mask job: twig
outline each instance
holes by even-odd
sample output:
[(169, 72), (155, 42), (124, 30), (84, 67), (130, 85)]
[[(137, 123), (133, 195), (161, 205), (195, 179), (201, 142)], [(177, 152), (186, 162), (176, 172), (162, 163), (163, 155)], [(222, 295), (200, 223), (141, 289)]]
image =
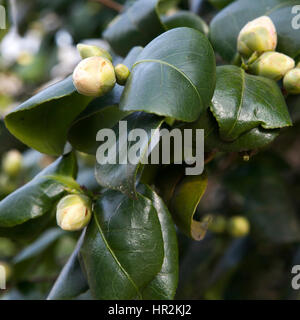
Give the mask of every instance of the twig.
[(113, 0), (94, 0), (92, 1), (98, 2), (109, 8), (114, 10), (118, 12), (121, 12), (123, 9), (123, 5), (122, 5), (118, 3)]

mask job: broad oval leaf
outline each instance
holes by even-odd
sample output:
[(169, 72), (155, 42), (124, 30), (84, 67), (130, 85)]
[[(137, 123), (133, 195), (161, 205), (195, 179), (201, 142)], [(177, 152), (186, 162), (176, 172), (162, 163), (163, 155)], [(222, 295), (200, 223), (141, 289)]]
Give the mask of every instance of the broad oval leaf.
[(69, 77), (64, 80), (46, 88), (28, 100), (23, 103), (11, 112), (5, 118), (5, 123), (9, 131), (22, 142), (31, 147), (43, 153), (57, 156), (62, 154), (67, 140), (67, 133), (70, 126), (73, 121), (85, 108), (91, 99), (77, 93), (72, 81), (72, 77)]
[(205, 174), (200, 175), (202, 176), (187, 176), (182, 179), (176, 187), (173, 194), (170, 205), (170, 210), (174, 220), (176, 224), (183, 233), (195, 240), (202, 240), (204, 237), (208, 228), (210, 221), (208, 218), (203, 221), (197, 221), (193, 218), (196, 211), (198, 205), (205, 192), (207, 185), (207, 178)]
[(150, 283), (142, 290), (143, 299), (160, 300), (173, 299), (175, 295), (178, 282), (178, 249), (176, 232), (174, 226), (174, 224), (168, 209), (159, 196), (152, 190), (148, 186), (140, 185), (138, 191), (151, 200), (154, 207), (156, 209), (161, 226), (164, 245), (164, 260), (160, 271)]
[(161, 227), (157, 213), (150, 200), (139, 194), (138, 195), (136, 201), (119, 192), (110, 190), (105, 192), (95, 204), (93, 221), (89, 224), (83, 245), (81, 249), (81, 254), (84, 268), (93, 297), (97, 299), (143, 299), (142, 292), (143, 288), (149, 284), (160, 271), (163, 263), (164, 255), (163, 239)]
[(109, 24), (107, 29), (104, 31), (103, 36), (110, 44), (114, 51), (121, 56), (125, 56), (133, 46), (145, 46), (152, 40), (166, 30), (160, 19), (159, 15), (161, 11), (165, 11), (168, 7), (172, 6), (179, 0), (139, 0), (134, 3), (124, 12), (118, 16)]
[(219, 127), (217, 122), (210, 111), (208, 109), (207, 112), (195, 122), (187, 125), (182, 129), (186, 128), (194, 130), (199, 129), (204, 129), (204, 135), (205, 151), (237, 152), (248, 151), (255, 149), (260, 149), (273, 142), (275, 138), (279, 135), (279, 129), (266, 130), (261, 127), (254, 128), (249, 131), (244, 133), (240, 137), (233, 141), (225, 141), (220, 138)]
[(5, 198), (0, 203), (0, 227), (13, 227), (19, 225), (32, 219), (38, 218), (51, 211), (55, 203), (65, 194), (67, 189), (74, 188), (78, 188), (77, 182), (73, 179), (77, 173), (77, 165), (74, 153), (70, 153), (62, 157), (57, 160), (39, 174), (31, 181)]
[(245, 24), (258, 17), (265, 15), (269, 16), (275, 24), (278, 36), (278, 45), (276, 50), (284, 53), (294, 58), (300, 53), (300, 42), (299, 31), (292, 27), (292, 19), (296, 16), (292, 13), (292, 9), (295, 5), (299, 5), (299, 0), (267, 0), (263, 1), (259, 0), (240, 0), (233, 3), (221, 11), (212, 21), (210, 27), (210, 36), (214, 47), (226, 61), (231, 61), (234, 57), (236, 53), (237, 41), (238, 34)]
[(87, 282), (81, 268), (79, 260), (79, 253), (84, 240), (85, 232), (86, 229), (84, 229), (72, 254), (65, 265), (58, 277), (49, 294), (46, 300), (55, 300), (72, 299), (85, 292), (89, 289)]
[(276, 129), (292, 125), (286, 104), (283, 96), (277, 84), (273, 81), (266, 78), (246, 74), (243, 69), (233, 66), (222, 66), (217, 68), (217, 82), (211, 106), (211, 110), (218, 123), (221, 139), (228, 141), (234, 141), (244, 133), (259, 126), (265, 129)]
[(164, 199), (177, 226), (187, 236), (195, 240), (202, 240), (206, 233), (210, 220), (211, 219), (206, 219), (203, 221), (196, 221), (194, 217), (197, 207), (205, 192), (207, 185), (207, 177), (205, 173), (198, 176), (185, 176), (185, 168), (182, 166), (174, 165), (168, 167), (161, 173), (161, 177), (158, 183), (158, 187), (163, 199)]
[[(155, 133), (161, 126), (164, 120), (162, 118), (155, 115), (139, 112), (135, 112), (125, 118), (113, 128), (116, 138), (116, 142), (110, 141), (110, 137), (106, 142), (102, 143), (97, 152), (97, 162), (95, 170), (96, 179), (101, 186), (120, 191), (132, 197), (136, 196), (135, 195), (136, 177), (138, 172), (148, 155), (149, 146), (151, 139)], [(132, 129), (144, 129), (143, 133), (147, 133), (139, 140), (138, 139), (133, 137), (131, 139), (137, 139), (134, 141), (129, 141), (128, 137)], [(136, 152), (132, 155), (136, 158), (134, 162), (129, 161), (130, 153), (130, 149)], [(107, 151), (106, 163), (100, 163), (99, 161)], [(135, 150), (133, 150), (133, 146), (137, 146)]]
[(170, 16), (166, 16), (162, 17), (162, 20), (165, 26), (168, 30), (171, 29), (181, 27), (187, 27), (195, 29), (201, 32), (207, 36), (209, 32), (209, 28), (204, 20), (194, 13), (189, 11), (188, 11), (181, 10)]
[(120, 109), (127, 111), (142, 111), (172, 118), (178, 120), (190, 122), (196, 121), (209, 105), (215, 88), (215, 60), (214, 53), (209, 42), (205, 36), (198, 31), (190, 28), (176, 28), (164, 33), (147, 45), (138, 57), (133, 66), (131, 74), (128, 79), (120, 101)]

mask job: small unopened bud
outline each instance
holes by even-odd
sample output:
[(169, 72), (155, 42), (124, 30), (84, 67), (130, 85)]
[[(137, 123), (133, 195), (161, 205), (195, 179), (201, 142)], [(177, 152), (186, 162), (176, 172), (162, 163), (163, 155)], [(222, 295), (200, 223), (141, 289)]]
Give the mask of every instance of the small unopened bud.
[(73, 82), (78, 92), (84, 95), (89, 96), (95, 96), (93, 97), (101, 96), (112, 90), (115, 85), (116, 81), (115, 73), (114, 68), (112, 64), (108, 59), (101, 57), (91, 57), (83, 60), (78, 64), (73, 73)]
[(22, 165), (22, 154), (17, 150), (11, 150), (4, 155), (2, 162), (2, 168), (4, 172), (5, 173), (9, 176), (14, 177), (12, 176), (16, 176), (20, 173)]
[(300, 68), (296, 68), (291, 70), (285, 75), (285, 76), (283, 80), (284, 87), (288, 93), (293, 94), (300, 94)]
[(7, 281), (9, 281), (11, 277), (12, 273), (12, 270), (11, 265), (4, 261), (0, 261), (0, 290), (2, 289), (6, 289), (6, 285)]
[(239, 34), (238, 39), (237, 45), (238, 51), (242, 56), (248, 57), (255, 52), (259, 52), (274, 51), (277, 45), (277, 34), (275, 26), (270, 18), (266, 16), (263, 16), (247, 23), (242, 29)]
[(57, 206), (57, 210), (56, 215), (57, 223), (63, 230), (72, 231), (80, 230), (84, 228), (89, 222), (91, 218), (91, 200), (87, 196), (81, 195), (70, 195), (66, 196), (60, 200)]
[(234, 237), (241, 237), (245, 236), (249, 233), (250, 229), (250, 225), (248, 220), (244, 217), (240, 216), (236, 216), (231, 218), (230, 219), (228, 222), (227, 229), (229, 234)]
[(266, 77), (272, 79), (276, 81), (280, 80), (289, 70), (293, 69), (295, 65), (295, 61), (291, 58), (286, 55), (276, 52), (266, 52), (261, 55), (254, 63), (249, 66), (249, 71), (254, 74)]
[(108, 51), (94, 45), (78, 44), (77, 47), (78, 50), (82, 59), (86, 59), (87, 58), (96, 56), (103, 57), (111, 61), (112, 63), (112, 58)]
[(117, 82), (120, 85), (125, 85), (126, 81), (130, 74), (130, 71), (126, 65), (122, 64), (118, 64), (115, 68), (115, 70)]
[(218, 215), (213, 217), (212, 221), (209, 226), (209, 230), (213, 232), (214, 233), (221, 233), (225, 231), (226, 227), (226, 220), (222, 215)]

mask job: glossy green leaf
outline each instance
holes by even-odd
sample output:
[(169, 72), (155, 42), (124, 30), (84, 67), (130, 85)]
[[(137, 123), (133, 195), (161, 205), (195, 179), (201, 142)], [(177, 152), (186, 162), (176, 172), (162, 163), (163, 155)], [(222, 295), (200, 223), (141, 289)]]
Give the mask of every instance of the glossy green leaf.
[(210, 3), (215, 7), (218, 9), (222, 9), (234, 1), (236, 0), (208, 0), (209, 2)]
[(246, 74), (243, 69), (233, 66), (222, 66), (217, 68), (217, 82), (211, 106), (211, 110), (219, 125), (220, 137), (226, 141), (234, 141), (244, 133), (257, 127), (261, 127), (264, 129), (276, 129), (292, 125), (286, 104), (283, 96), (278, 86), (274, 81), (261, 77)]
[(210, 35), (214, 47), (226, 61), (231, 61), (236, 54), (237, 38), (240, 31), (246, 23), (258, 17), (265, 15), (269, 16), (275, 24), (278, 36), (278, 45), (276, 50), (284, 53), (294, 58), (300, 53), (300, 43), (299, 30), (294, 29), (292, 26), (292, 19), (296, 16), (292, 14), (292, 9), (295, 5), (299, 4), (299, 0), (239, 0), (226, 7), (212, 20), (210, 27)]
[(5, 118), (5, 123), (10, 132), (21, 141), (27, 145), (43, 153), (54, 155), (62, 155), (67, 138), (67, 133), (70, 126), (73, 121), (85, 108), (91, 98), (78, 94), (73, 84), (71, 76), (64, 80), (53, 85), (47, 88), (23, 103), (11, 112)]
[[(116, 135), (116, 143), (110, 144), (108, 140), (100, 146), (105, 147), (108, 152), (108, 163), (101, 164), (97, 161), (96, 168), (96, 179), (101, 186), (118, 190), (132, 197), (135, 195), (136, 176), (139, 169), (148, 152), (149, 146), (153, 133), (150, 131), (159, 129), (163, 122), (162, 118), (157, 116), (140, 112), (136, 112), (131, 114), (123, 120), (127, 127), (127, 131), (120, 132), (120, 122), (113, 128)], [(128, 134), (131, 130), (142, 128), (148, 134), (137, 141), (126, 141)], [(135, 164), (131, 163), (127, 160), (129, 156), (129, 151), (135, 144), (139, 150), (136, 150), (137, 160)], [(97, 153), (97, 158), (102, 156)], [(127, 157), (126, 154), (126, 147), (127, 149)], [(122, 161), (127, 163), (122, 164)], [(109, 164), (115, 162), (115, 164)]]
[(233, 152), (250, 151), (248, 150), (258, 149), (262, 148), (274, 141), (274, 140), (279, 134), (279, 129), (266, 130), (260, 127), (255, 128), (243, 134), (238, 138), (231, 142), (225, 141), (220, 138), (219, 131), (219, 127), (217, 122), (209, 110), (199, 119), (199, 120), (195, 122), (184, 127), (184, 128), (197, 129), (204, 129), (204, 135), (205, 151), (214, 151)]
[(81, 269), (79, 258), (79, 252), (83, 243), (85, 234), (85, 230), (84, 230), (72, 254), (58, 277), (49, 294), (46, 300), (61, 300), (70, 299), (74, 298), (88, 290), (88, 285), (84, 275)]
[(215, 88), (215, 59), (213, 51), (209, 42), (205, 36), (198, 31), (190, 28), (177, 28), (166, 32), (147, 45), (138, 57), (133, 66), (131, 74), (128, 79), (120, 101), (120, 109), (127, 111), (143, 111), (180, 120), (189, 122), (196, 121), (209, 105)]
[(195, 240), (202, 240), (206, 233), (210, 221), (209, 219), (202, 221), (197, 221), (193, 218), (199, 203), (205, 192), (207, 185), (207, 178), (205, 174), (198, 176), (186, 176), (176, 185), (169, 207), (173, 218), (176, 224), (183, 233), (188, 236)]
[(109, 24), (108, 28), (104, 31), (103, 36), (110, 44), (114, 51), (121, 56), (125, 56), (133, 46), (145, 46), (152, 40), (166, 30), (160, 19), (159, 14), (178, 2), (177, 0), (138, 0), (133, 5), (128, 7), (127, 10), (118, 16)]
[[(96, 136), (98, 131), (105, 128), (111, 128), (129, 113), (119, 109), (118, 106), (123, 89), (123, 87), (116, 85), (112, 91), (102, 97), (94, 99), (73, 123), (68, 134), (68, 139), (74, 148), (83, 152), (95, 155), (99, 143), (96, 142)], [(136, 47), (131, 50), (127, 56), (121, 63), (125, 64), (130, 70), (137, 57), (142, 50), (142, 47)]]
[(164, 258), (164, 251), (162, 231), (159, 219), (156, 211), (150, 200), (139, 194), (138, 193), (136, 201), (119, 192), (110, 190), (104, 193), (94, 206), (94, 219), (88, 227), (86, 235), (81, 251), (85, 273), (87, 277), (91, 292), (94, 298), (106, 300), (115, 299), (143, 299), (142, 292), (144, 287), (148, 285), (161, 270)]
[(27, 221), (21, 224), (17, 225), (13, 227), (0, 227), (0, 237), (5, 237), (13, 240), (20, 241), (31, 241), (33, 240), (49, 227), (53, 226), (56, 222), (55, 216), (56, 210), (52, 210), (45, 213), (41, 216)]
[(176, 233), (172, 219), (167, 207), (163, 202), (161, 198), (148, 187), (140, 185), (138, 191), (151, 200), (154, 207), (156, 209), (161, 226), (164, 245), (164, 260), (160, 271), (142, 292), (143, 299), (160, 300), (173, 299), (177, 288), (178, 280), (178, 255), (177, 238)]
[(77, 182), (73, 179), (77, 173), (77, 165), (74, 153), (70, 153), (62, 157), (57, 160), (39, 174), (31, 181), (19, 189), (12, 193), (0, 202), (0, 227), (13, 227), (21, 224), (25, 222), (42, 216), (46, 213), (52, 210), (56, 202), (66, 193), (66, 189), (78, 188)]
[(165, 26), (168, 30), (171, 29), (181, 27), (187, 27), (195, 29), (201, 32), (206, 35), (208, 35), (209, 31), (209, 29), (205, 21), (199, 17), (199, 16), (194, 13), (187, 11), (181, 10), (170, 16), (166, 16), (162, 17), (162, 20)]
[(205, 192), (207, 185), (207, 177), (205, 173), (199, 176), (185, 176), (185, 167), (177, 165), (167, 166), (161, 173), (160, 178), (156, 184), (160, 194), (167, 205), (178, 228), (187, 236), (196, 240), (202, 240), (206, 233), (210, 219), (206, 219), (203, 221), (198, 221), (194, 220), (194, 215), (199, 203)]

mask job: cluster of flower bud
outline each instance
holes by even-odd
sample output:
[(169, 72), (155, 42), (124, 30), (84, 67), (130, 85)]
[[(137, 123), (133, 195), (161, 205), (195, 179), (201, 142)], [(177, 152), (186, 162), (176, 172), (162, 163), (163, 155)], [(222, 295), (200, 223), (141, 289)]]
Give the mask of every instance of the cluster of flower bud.
[(277, 81), (284, 78), (284, 86), (288, 93), (298, 94), (300, 85), (300, 69), (295, 67), (295, 61), (290, 57), (284, 54), (277, 52), (275, 52), (277, 44), (277, 33), (275, 25), (270, 18), (265, 15), (247, 23), (242, 29), (239, 34), (237, 44), (237, 49), (239, 53), (244, 59), (248, 59), (247, 66), (248, 71), (253, 74), (263, 76)]
[(125, 85), (126, 81), (130, 74), (129, 69), (124, 64), (119, 64), (114, 68), (111, 55), (105, 50), (96, 46), (82, 44), (78, 44), (77, 48), (83, 60), (77, 65), (73, 73), (73, 82), (76, 89), (81, 95), (96, 97), (102, 96), (112, 90), (116, 84)]

